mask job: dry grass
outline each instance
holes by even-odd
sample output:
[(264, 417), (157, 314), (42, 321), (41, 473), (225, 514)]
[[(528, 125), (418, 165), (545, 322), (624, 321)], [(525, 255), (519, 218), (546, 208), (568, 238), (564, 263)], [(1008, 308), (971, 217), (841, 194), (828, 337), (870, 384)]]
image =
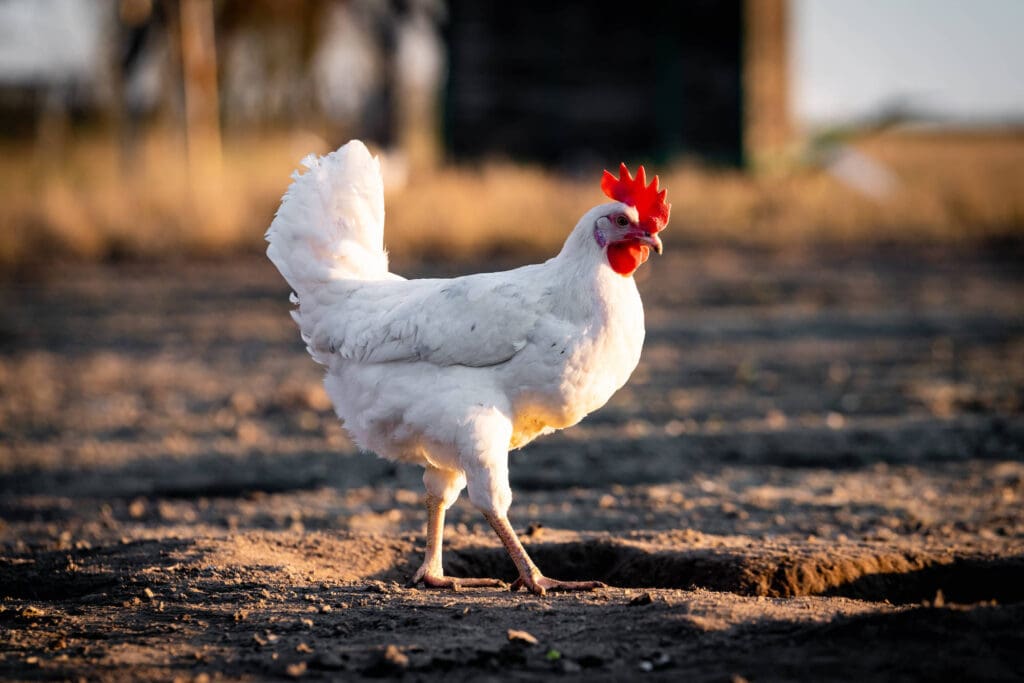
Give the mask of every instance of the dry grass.
[(65, 146), (62, 154), (47, 154), (34, 147), (9, 148), (0, 160), (0, 262), (18, 263), (68, 256), (90, 259), (125, 256), (156, 257), (168, 255), (215, 255), (258, 246), (294, 166), (308, 151), (323, 151), (323, 143), (311, 135), (227, 142), (220, 171), (208, 167), (200, 173), (190, 172), (182, 142), (175, 135), (151, 135), (138, 145), (133, 162), (124, 162), (116, 145), (103, 138), (77, 140)]
[[(134, 163), (122, 164), (117, 147), (104, 138), (76, 139), (54, 154), (29, 145), (9, 145), (0, 160), (0, 263), (11, 265), (61, 258), (162, 257), (170, 255), (213, 255), (262, 249), (262, 236), (293, 170), (306, 152), (326, 152), (326, 143), (311, 135), (275, 135), (227, 140), (220, 172), (189, 173), (180, 139), (171, 134), (152, 134), (139, 144)], [(668, 241), (780, 244), (805, 241), (923, 240), (970, 241), (1024, 234), (1024, 135), (1014, 133), (959, 135), (888, 133), (861, 139), (856, 147), (887, 166), (897, 179), (895, 190), (882, 202), (859, 195), (816, 166), (805, 165), (785, 173), (758, 177), (682, 164), (661, 172), (674, 206)], [(555, 252), (580, 214), (602, 198), (597, 187), (598, 169), (583, 183), (529, 167), (494, 162), (476, 168), (454, 167), (413, 172), (407, 185), (388, 194), (387, 245), (399, 260), (440, 255), (457, 259), (504, 251), (535, 254)]]

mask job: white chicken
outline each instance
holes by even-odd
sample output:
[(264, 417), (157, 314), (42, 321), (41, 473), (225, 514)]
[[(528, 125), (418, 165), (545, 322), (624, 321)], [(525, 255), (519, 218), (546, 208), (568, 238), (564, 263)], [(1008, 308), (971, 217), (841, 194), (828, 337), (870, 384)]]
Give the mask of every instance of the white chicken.
[(325, 387), (346, 429), (360, 446), (388, 459), (423, 465), (428, 517), (426, 558), (410, 583), (434, 587), (501, 586), (501, 580), (445, 577), (442, 567), (443, 516), (464, 489), (497, 534), (520, 573), (511, 589), (524, 587), (539, 595), (551, 590), (587, 590), (603, 585), (596, 581), (559, 581), (545, 577), (531, 560), (506, 517), (511, 501), (508, 454), (539, 436), (574, 425), (603, 404), (626, 382), (639, 361), (644, 335), (643, 307), (632, 275), (653, 249), (661, 254), (662, 244), (657, 233), (667, 225), (670, 208), (656, 178), (648, 187), (642, 165), (634, 180), (623, 163), (618, 179), (606, 171), (600, 186), (613, 201), (589, 209), (570, 233), (560, 253), (542, 264), (450, 279), (404, 279), (390, 272), (383, 247), (384, 203), (379, 163), (360, 141), (352, 141), (324, 157), (306, 157), (306, 174), (296, 174), (268, 231), (268, 256), (293, 289), (294, 316), (311, 356), (327, 368)]

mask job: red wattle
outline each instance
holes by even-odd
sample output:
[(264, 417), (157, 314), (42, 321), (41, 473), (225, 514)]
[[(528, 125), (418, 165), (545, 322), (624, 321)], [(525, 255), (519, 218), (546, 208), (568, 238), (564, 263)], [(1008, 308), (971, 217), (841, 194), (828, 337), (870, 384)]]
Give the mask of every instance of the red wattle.
[(648, 259), (650, 248), (635, 241), (611, 243), (608, 247), (607, 252), (609, 263), (615, 272), (628, 277), (642, 264)]

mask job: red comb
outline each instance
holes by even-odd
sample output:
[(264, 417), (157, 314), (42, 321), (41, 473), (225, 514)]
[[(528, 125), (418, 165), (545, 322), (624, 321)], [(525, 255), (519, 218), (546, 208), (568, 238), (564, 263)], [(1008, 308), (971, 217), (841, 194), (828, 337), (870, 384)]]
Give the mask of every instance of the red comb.
[(646, 185), (646, 173), (643, 165), (639, 166), (636, 178), (632, 177), (626, 165), (623, 162), (620, 166), (618, 179), (605, 169), (601, 183), (602, 191), (610, 198), (635, 207), (638, 213), (640, 226), (651, 235), (664, 229), (668, 222), (671, 206), (666, 200), (667, 190), (659, 190), (659, 179), (656, 175), (650, 185)]

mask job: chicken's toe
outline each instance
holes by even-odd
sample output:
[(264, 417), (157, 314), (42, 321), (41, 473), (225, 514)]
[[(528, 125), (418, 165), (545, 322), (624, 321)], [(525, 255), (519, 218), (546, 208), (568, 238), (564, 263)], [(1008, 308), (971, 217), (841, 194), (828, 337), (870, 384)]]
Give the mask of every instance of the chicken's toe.
[(534, 594), (543, 596), (549, 591), (555, 592), (590, 591), (608, 586), (600, 581), (560, 581), (540, 575), (529, 577), (520, 577), (509, 587), (512, 592), (524, 587)]
[(415, 587), (419, 585), (429, 588), (449, 589), (457, 592), (464, 588), (486, 587), (505, 588), (508, 584), (499, 579), (485, 578), (466, 578), (450, 577), (428, 571), (421, 570), (408, 582), (407, 587)]

